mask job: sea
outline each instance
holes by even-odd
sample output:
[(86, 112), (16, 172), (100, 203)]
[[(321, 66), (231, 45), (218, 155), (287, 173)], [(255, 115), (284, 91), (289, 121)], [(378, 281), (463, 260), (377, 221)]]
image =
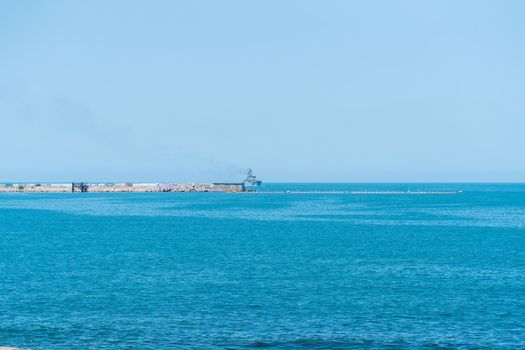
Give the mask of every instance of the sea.
[[(25, 193), (0, 193), (0, 345), (28, 349), (353, 349), (525, 349), (525, 184), (370, 184), (263, 184), (258, 193), (76, 193), (55, 194)], [(348, 194), (329, 191), (411, 191), (397, 194)], [(417, 191), (450, 191), (454, 194), (416, 194)]]

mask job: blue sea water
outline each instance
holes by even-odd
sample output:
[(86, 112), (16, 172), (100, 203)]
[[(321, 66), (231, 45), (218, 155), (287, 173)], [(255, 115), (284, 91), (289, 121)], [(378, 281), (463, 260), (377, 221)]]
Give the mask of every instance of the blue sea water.
[(263, 190), (463, 190), (455, 195), (379, 195), (261, 193), (51, 194), (0, 194), (0, 345), (34, 349), (412, 349), (525, 349), (525, 184), (269, 184)]

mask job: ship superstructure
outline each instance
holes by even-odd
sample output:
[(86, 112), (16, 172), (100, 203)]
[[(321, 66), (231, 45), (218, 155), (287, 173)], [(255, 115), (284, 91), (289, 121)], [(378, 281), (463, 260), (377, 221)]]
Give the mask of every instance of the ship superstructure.
[(243, 180), (245, 186), (248, 187), (260, 186), (262, 182), (262, 181), (257, 179), (255, 175), (253, 175), (253, 172), (251, 168), (249, 168), (248, 170), (247, 168), (246, 174), (247, 176), (244, 181)]

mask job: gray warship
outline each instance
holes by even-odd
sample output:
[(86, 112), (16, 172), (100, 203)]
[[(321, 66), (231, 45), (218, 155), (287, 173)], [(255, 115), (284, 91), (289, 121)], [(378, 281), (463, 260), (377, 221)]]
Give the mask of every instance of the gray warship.
[(262, 181), (257, 179), (255, 175), (253, 175), (253, 172), (251, 168), (248, 168), (246, 172), (247, 177), (245, 178), (243, 182), (245, 187), (253, 187), (260, 186), (262, 182)]

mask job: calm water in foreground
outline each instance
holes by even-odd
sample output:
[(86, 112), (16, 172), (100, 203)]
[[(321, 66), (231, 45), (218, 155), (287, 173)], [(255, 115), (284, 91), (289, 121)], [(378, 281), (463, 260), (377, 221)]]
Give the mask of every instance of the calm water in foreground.
[(525, 349), (525, 185), (433, 184), (406, 185), (386, 184), (273, 184), (264, 189), (375, 190), (464, 190), (458, 195), (226, 194), (159, 193), (151, 194), (0, 194), (0, 345), (36, 349), (236, 349), (259, 348), (290, 349), (450, 349)]

